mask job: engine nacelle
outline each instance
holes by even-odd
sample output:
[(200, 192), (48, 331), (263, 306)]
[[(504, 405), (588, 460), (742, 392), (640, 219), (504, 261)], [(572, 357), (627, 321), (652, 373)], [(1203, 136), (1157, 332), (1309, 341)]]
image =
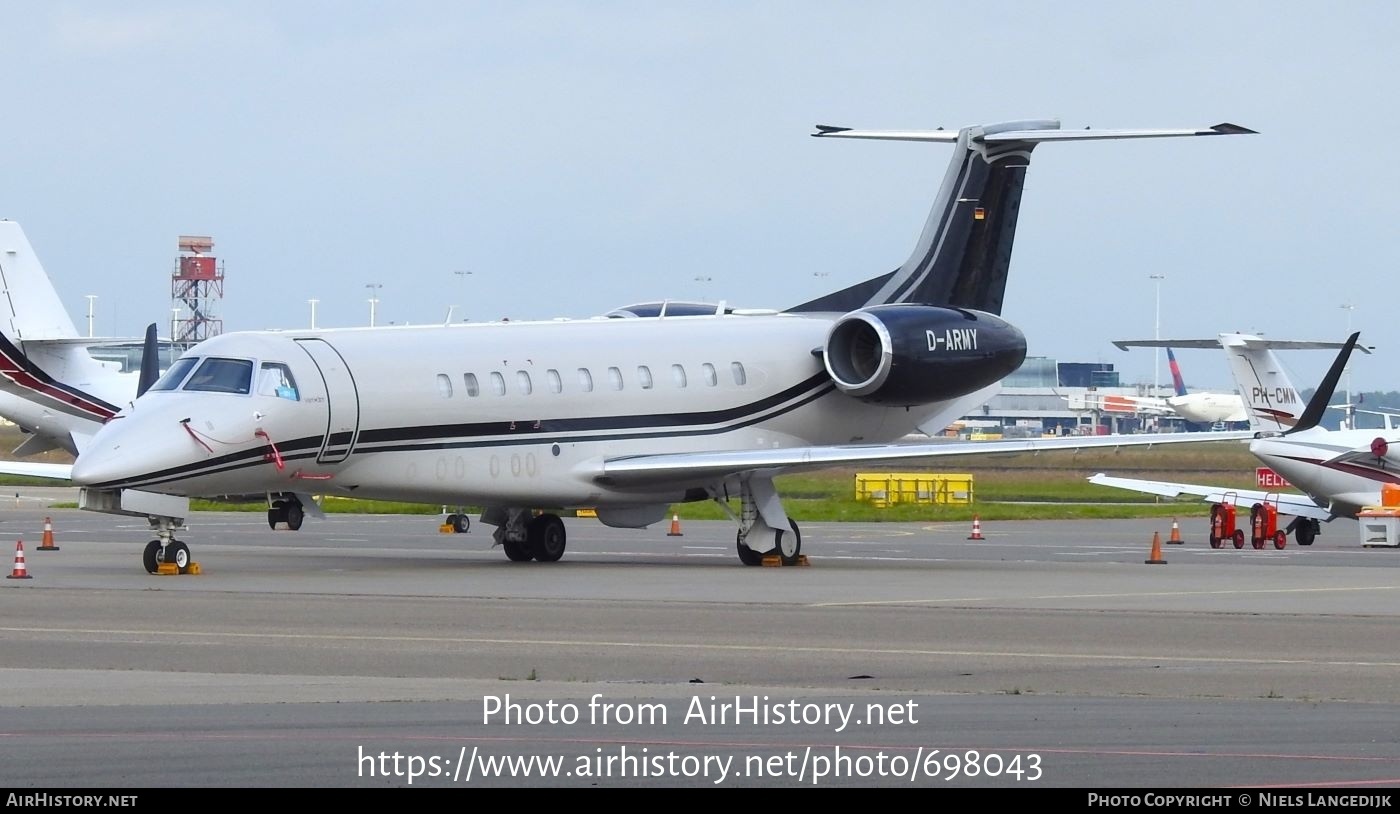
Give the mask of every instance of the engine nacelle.
[(824, 366), (840, 391), (868, 402), (898, 406), (922, 405), (967, 395), (1000, 380), (1023, 364), (1027, 349), (1025, 337), (1018, 329), (997, 316), (985, 312), (921, 305), (880, 305), (852, 312), (839, 319), (829, 332), (824, 351)]

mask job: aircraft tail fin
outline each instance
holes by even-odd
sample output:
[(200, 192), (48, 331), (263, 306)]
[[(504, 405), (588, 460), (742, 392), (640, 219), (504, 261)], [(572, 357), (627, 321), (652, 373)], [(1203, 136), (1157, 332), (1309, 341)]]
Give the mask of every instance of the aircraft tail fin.
[[(1193, 339), (1149, 340), (1117, 340), (1112, 343), (1121, 349), (1132, 347), (1175, 347), (1198, 348), (1220, 347), (1225, 349), (1239, 394), (1244, 403), (1252, 432), (1293, 432), (1303, 422), (1306, 405), (1284, 370), (1281, 361), (1273, 351), (1279, 350), (1352, 348), (1369, 354), (1372, 348), (1355, 343), (1355, 337), (1345, 342), (1299, 340), (1274, 340), (1255, 335), (1236, 333), (1222, 333), (1215, 340)], [(1311, 426), (1315, 426), (1325, 408), (1325, 403), (1316, 416), (1310, 416)]]
[(1221, 334), (1220, 345), (1225, 349), (1232, 373), (1249, 417), (1250, 429), (1257, 432), (1286, 432), (1296, 427), (1305, 406), (1304, 402), (1283, 368), (1281, 361), (1273, 351), (1260, 337), (1241, 334)]
[(1172, 378), (1174, 391), (1177, 396), (1184, 396), (1188, 394), (1186, 386), (1177, 361), (1171, 348), (1169, 346), (1166, 350), (1169, 363), (1169, 367)]
[(75, 338), (78, 334), (53, 285), (19, 224), (14, 221), (0, 220), (0, 283), (5, 295), (0, 297), (0, 327), (6, 335), (16, 341)]
[(898, 269), (790, 308), (789, 312), (845, 312), (879, 304), (910, 303), (974, 309), (1000, 315), (1025, 177), (1032, 149), (1041, 142), (1058, 141), (1246, 134), (1256, 132), (1230, 123), (1207, 128), (1168, 130), (1061, 130), (1058, 120), (1038, 120), (1000, 123), (951, 131), (874, 131), (818, 125), (814, 137), (955, 143), (954, 153), (913, 254)]

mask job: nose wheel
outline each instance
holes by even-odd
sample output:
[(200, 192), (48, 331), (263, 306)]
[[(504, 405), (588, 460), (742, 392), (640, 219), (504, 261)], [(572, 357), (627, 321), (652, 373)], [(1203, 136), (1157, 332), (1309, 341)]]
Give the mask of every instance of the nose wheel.
[(154, 574), (159, 572), (160, 566), (166, 562), (175, 565), (181, 574), (189, 574), (192, 557), (188, 545), (178, 540), (172, 540), (164, 545), (159, 539), (149, 541), (143, 552), (143, 564), (148, 573)]
[(159, 573), (162, 565), (174, 565), (180, 574), (198, 573), (198, 569), (194, 565), (189, 547), (184, 543), (173, 538), (176, 530), (184, 529), (183, 518), (167, 517), (151, 515), (147, 517), (151, 528), (157, 535), (157, 539), (152, 539), (144, 548), (142, 557), (143, 565), (148, 573), (154, 574)]

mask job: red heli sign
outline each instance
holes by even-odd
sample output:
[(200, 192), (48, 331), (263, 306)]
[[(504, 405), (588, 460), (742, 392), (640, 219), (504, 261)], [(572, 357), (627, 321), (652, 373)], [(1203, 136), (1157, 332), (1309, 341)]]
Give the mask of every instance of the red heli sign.
[(1256, 483), (1261, 488), (1290, 488), (1292, 485), (1281, 476), (1270, 468), (1266, 467), (1258, 467), (1256, 470)]

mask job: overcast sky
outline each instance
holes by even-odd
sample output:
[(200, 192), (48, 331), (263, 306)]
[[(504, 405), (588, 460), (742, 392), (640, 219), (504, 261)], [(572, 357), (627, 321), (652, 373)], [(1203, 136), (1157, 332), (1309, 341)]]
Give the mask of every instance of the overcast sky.
[[(757, 2), (58, 2), (0, 2), (4, 127), (0, 129), (0, 217), (20, 221), (81, 329), (94, 293), (97, 334), (130, 335), (170, 318), (170, 280), (180, 234), (212, 235), (228, 277), (220, 315), (227, 330), (307, 326), (313, 297), (321, 327), (367, 325), (370, 293), (378, 293), (378, 322), (441, 322), (452, 304), (459, 319), (588, 317), (634, 301), (704, 297), (752, 307), (785, 307), (897, 267), (912, 248), (951, 153), (948, 145), (810, 139), (814, 123), (877, 128), (950, 128), (1012, 119), (1059, 118), (1065, 127), (1195, 127), (1229, 121), (1260, 131), (1243, 137), (1041, 145), (1027, 179), (1004, 314), (1028, 335), (1031, 355), (1116, 363), (1126, 383), (1152, 380), (1152, 350), (1116, 351), (1112, 339), (1152, 338), (1160, 273), (1160, 336), (1197, 339), (1236, 329), (1295, 339), (1344, 339), (1349, 321), (1378, 352), (1352, 365), (1356, 389), (1400, 389), (1400, 320), (1395, 303), (1400, 166), (1389, 153), (1400, 116), (1393, 88), (1400, 75), (1400, 4), (1392, 2)], [(1178, 353), (1191, 386), (1229, 388), (1225, 360), (1210, 351)], [(1289, 368), (1309, 387), (1331, 361), (1327, 351), (1301, 351)]]

